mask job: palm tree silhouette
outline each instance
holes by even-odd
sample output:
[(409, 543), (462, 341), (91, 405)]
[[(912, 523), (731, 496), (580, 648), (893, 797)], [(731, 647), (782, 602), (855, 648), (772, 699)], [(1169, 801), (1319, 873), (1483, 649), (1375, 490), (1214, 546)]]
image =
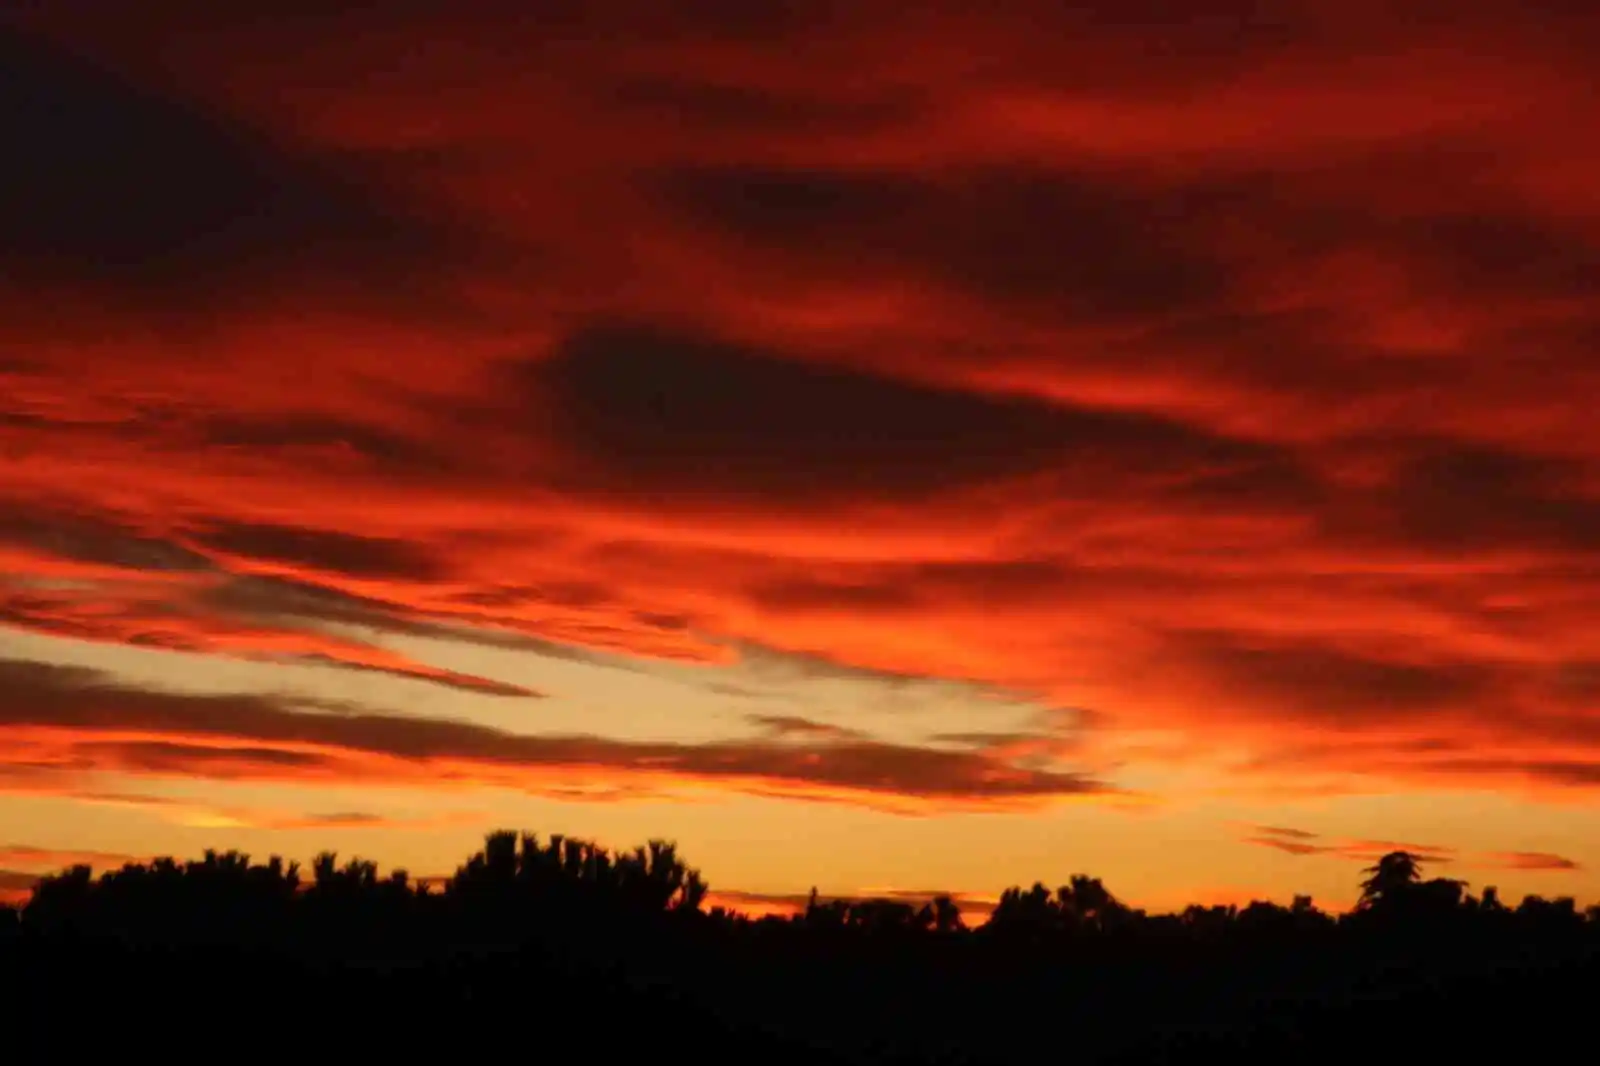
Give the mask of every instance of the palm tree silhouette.
[(1357, 905), (1357, 910), (1365, 910), (1397, 904), (1407, 896), (1421, 880), (1421, 857), (1408, 851), (1398, 850), (1383, 855), (1374, 866), (1366, 868), (1361, 872), (1372, 875), (1361, 883), (1361, 896)]

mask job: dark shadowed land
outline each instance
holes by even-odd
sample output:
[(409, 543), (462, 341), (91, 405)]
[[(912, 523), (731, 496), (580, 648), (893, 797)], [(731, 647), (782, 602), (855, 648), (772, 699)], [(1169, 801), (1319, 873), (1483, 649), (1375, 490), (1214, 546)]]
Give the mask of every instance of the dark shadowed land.
[(0, 982), (8, 1048), (67, 1053), (101, 1047), (235, 1055), (256, 1048), (278, 1056), (338, 1050), (419, 1056), (513, 1052), (530, 1060), (794, 1063), (1299, 1062), (1482, 1061), (1541, 1053), (1588, 1054), (1590, 1013), (1600, 974), (1600, 908), (1534, 897), (1507, 907), (1490, 888), (1474, 897), (1460, 881), (1424, 878), (1415, 855), (1394, 851), (1370, 869), (1355, 910), (1334, 918), (1300, 897), (1292, 906), (1196, 907), (1158, 916), (1124, 906), (1097, 878), (1076, 875), (1064, 886), (1008, 890), (985, 925), (969, 929), (953, 901), (816, 901), (797, 917), (753, 919), (704, 906), (707, 885), (666, 843), (615, 854), (589, 842), (498, 833), (438, 888), (323, 854), (304, 879), (297, 865), (210, 852), (200, 861), (155, 860), (98, 876), (81, 866), (42, 880), (25, 909), (0, 911)]

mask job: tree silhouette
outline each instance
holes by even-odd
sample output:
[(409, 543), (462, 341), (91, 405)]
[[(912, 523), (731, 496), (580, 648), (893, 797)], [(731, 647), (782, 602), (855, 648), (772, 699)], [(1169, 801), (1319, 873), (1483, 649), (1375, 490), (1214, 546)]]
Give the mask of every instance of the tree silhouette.
[[(1419, 856), (1393, 851), (1362, 872), (1357, 908), (1337, 919), (1300, 894), (1290, 901), (1190, 907), (1155, 916), (1121, 903), (1098, 877), (1075, 873), (1052, 889), (1043, 881), (1004, 889), (989, 921), (969, 930), (954, 899), (810, 899), (794, 917), (753, 919), (721, 907), (705, 913), (706, 881), (667, 840), (616, 850), (570, 836), (501, 831), (488, 834), (437, 892), (402, 870), (380, 871), (376, 863), (322, 851), (303, 872), (275, 855), (262, 864), (239, 852), (212, 850), (189, 862), (165, 857), (100, 873), (80, 865), (43, 878), (22, 912), (0, 910), (0, 964), (24, 967), (27, 988), (76, 989), (92, 973), (126, 973), (111, 983), (120, 996), (183, 984), (185, 1001), (226, 1009), (210, 992), (243, 985), (308, 990), (296, 1016), (325, 1000), (346, 1022), (358, 1005), (379, 1029), (414, 1015), (472, 1019), (538, 1002), (557, 1020), (601, 1003), (618, 1004), (619, 1017), (654, 1017), (655, 1033), (681, 1030), (695, 1002), (723, 1022), (749, 1012), (755, 1030), (798, 1025), (808, 1049), (789, 1060), (743, 1051), (729, 1061), (816, 1061), (816, 1048), (872, 1033), (859, 1061), (1003, 1061), (1006, 1034), (1070, 1014), (1074, 1040), (1087, 1048), (1128, 1003), (1157, 1019), (1164, 1010), (1222, 1019), (1250, 1032), (1262, 1016), (1237, 1013), (1253, 995), (1274, 1018), (1280, 992), (1352, 1001), (1352, 988), (1408, 997), (1406, 981), (1444, 990), (1505, 973), (1559, 972), (1571, 959), (1600, 958), (1600, 907), (1581, 910), (1572, 898), (1529, 896), (1510, 909), (1491, 886), (1474, 900), (1460, 881), (1424, 877)], [(948, 1055), (959, 1030), (975, 1054)], [(791, 1002), (799, 1005), (781, 1021), (761, 1012)], [(87, 960), (85, 944), (116, 944)], [(1313, 1061), (1286, 1051), (1265, 1061)]]
[(959, 908), (949, 895), (938, 895), (931, 902), (934, 931), (943, 934), (951, 934), (965, 931), (966, 926)]
[(1361, 894), (1358, 904), (1358, 909), (1372, 909), (1395, 905), (1407, 897), (1421, 880), (1421, 856), (1402, 850), (1396, 850), (1383, 855), (1376, 864), (1362, 871), (1372, 876), (1361, 883)]

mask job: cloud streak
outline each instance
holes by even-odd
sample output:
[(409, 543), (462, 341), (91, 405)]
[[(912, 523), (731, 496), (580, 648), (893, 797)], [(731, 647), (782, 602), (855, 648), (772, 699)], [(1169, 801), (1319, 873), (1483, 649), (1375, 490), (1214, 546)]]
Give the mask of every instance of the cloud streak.
[(685, 785), (722, 788), (762, 795), (859, 804), (908, 814), (953, 809), (1034, 808), (1056, 800), (1116, 794), (1112, 786), (1075, 772), (1025, 768), (979, 754), (902, 746), (853, 737), (830, 737), (808, 744), (757, 741), (692, 744), (632, 741), (585, 735), (520, 735), (471, 723), (360, 712), (314, 713), (288, 701), (262, 696), (191, 696), (121, 687), (86, 670), (0, 661), (6, 683), (0, 707), (0, 752), (7, 763), (60, 777), (70, 784), (86, 773), (105, 773), (245, 781), (359, 785), (400, 784), (439, 788), (501, 787), (573, 798), (628, 798), (632, 786), (643, 786), (644, 795)]
[(1454, 863), (1474, 868), (1524, 872), (1577, 872), (1584, 868), (1574, 860), (1555, 853), (1530, 851), (1497, 851), (1477, 853), (1463, 853), (1453, 847), (1382, 840), (1366, 840), (1354, 839), (1330, 840), (1317, 833), (1289, 827), (1249, 826), (1243, 843), (1274, 849), (1293, 856), (1326, 855), (1372, 863), (1385, 853), (1401, 850), (1417, 855), (1424, 863), (1443, 864)]
[(1489, 857), (1503, 869), (1522, 871), (1555, 872), (1579, 872), (1584, 868), (1575, 861), (1560, 855), (1544, 852), (1501, 852)]

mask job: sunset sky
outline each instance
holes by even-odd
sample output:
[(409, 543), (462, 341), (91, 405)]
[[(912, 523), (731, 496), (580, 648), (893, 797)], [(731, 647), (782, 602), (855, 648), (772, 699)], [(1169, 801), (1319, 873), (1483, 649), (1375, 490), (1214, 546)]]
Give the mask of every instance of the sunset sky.
[(17, 0), (0, 21), (0, 893), (18, 897), (43, 870), (219, 847), (305, 858), (326, 847), (426, 874), (448, 873), (494, 827), (564, 832), (623, 846), (668, 836), (729, 900), (944, 890), (981, 900), (1012, 884), (1089, 872), (1141, 907), (1310, 895), (1330, 910), (1351, 905), (1363, 864), (1405, 844), (1478, 889), (1600, 897), (1600, 5), (1373, 1), (1116, 0), (980, 4), (943, 0), (406, 2)]

